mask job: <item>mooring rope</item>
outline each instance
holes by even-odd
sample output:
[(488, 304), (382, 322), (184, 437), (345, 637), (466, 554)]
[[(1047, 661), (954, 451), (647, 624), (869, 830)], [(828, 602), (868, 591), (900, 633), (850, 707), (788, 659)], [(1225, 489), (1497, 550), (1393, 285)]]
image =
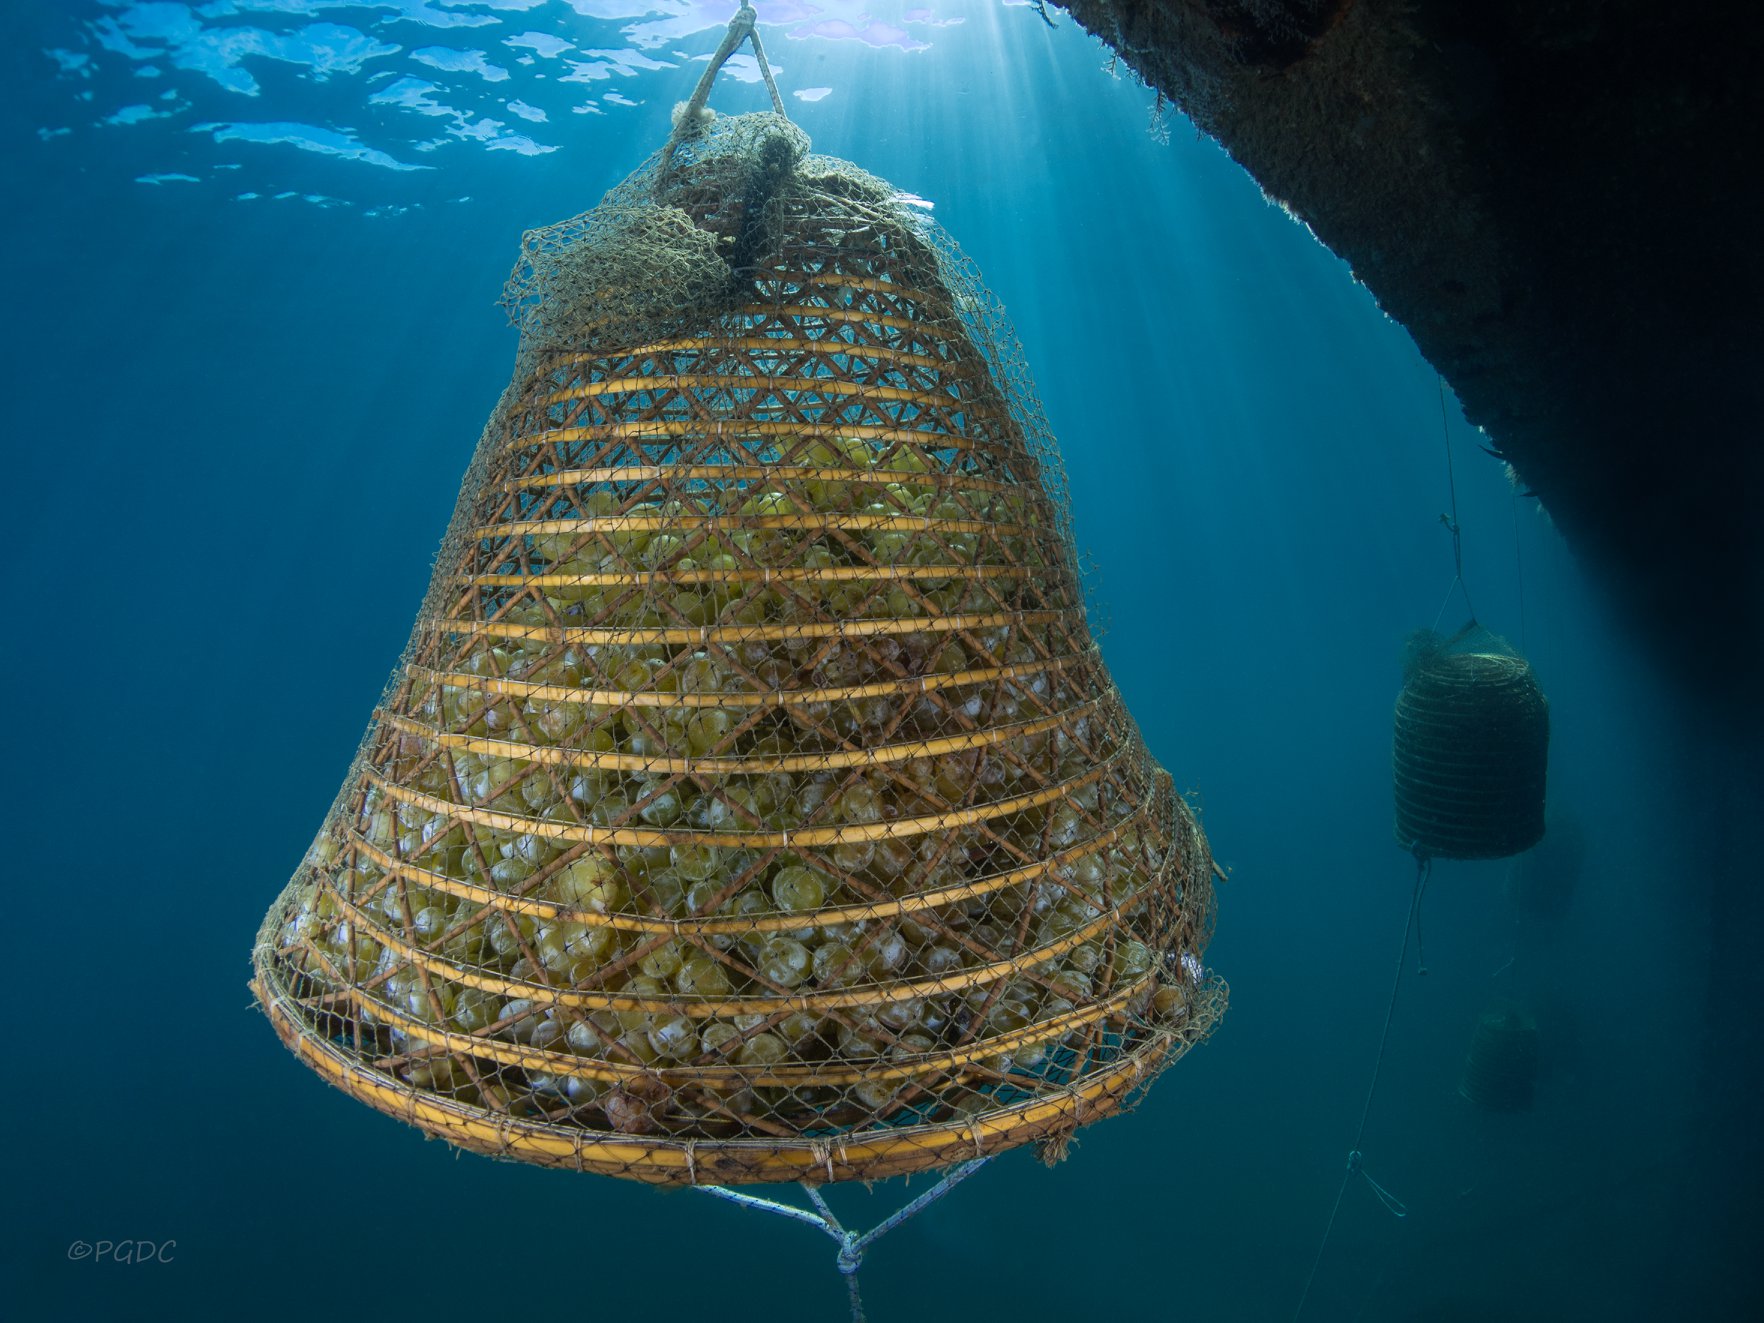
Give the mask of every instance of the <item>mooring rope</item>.
[(1476, 620), (1476, 612), (1464, 579), (1461, 534), (1455, 483), (1455, 467), (1449, 433), (1449, 422), (1442, 374), (1437, 378), (1442, 424), (1442, 431), (1448, 475), (1448, 485), (1450, 501), (1450, 513), (1440, 515), (1440, 521), (1449, 530), (1452, 540), (1455, 576), (1435, 622), (1435, 630), (1454, 589), (1461, 592), (1472, 621)]
[(1521, 640), (1521, 652), (1526, 652), (1526, 607), (1518, 500), (1520, 496), (1515, 488), (1511, 493), (1511, 502), (1514, 540), (1515, 569), (1518, 599), (1519, 617)]
[(874, 1242), (950, 1192), (953, 1188), (991, 1160), (989, 1156), (972, 1159), (945, 1172), (934, 1185), (863, 1234), (844, 1228), (817, 1187), (805, 1184), (803, 1188), (814, 1207), (813, 1212), (783, 1202), (746, 1194), (724, 1186), (697, 1186), (693, 1187), (746, 1208), (770, 1213), (815, 1226), (840, 1244), (835, 1264), (847, 1282), (852, 1323), (866, 1323), (856, 1277), (866, 1251)]
[[(1417, 872), (1373, 1072), (1354, 1139), (1323, 1236), (1305, 1282), (1301, 1297), (1292, 1317), (1295, 1323), (1302, 1317), (1318, 1271), (1325, 1254), (1346, 1191), (1355, 1176), (1360, 1177), (1387, 1211), (1399, 1220), (1407, 1218), (1408, 1210), (1405, 1204), (1364, 1170), (1362, 1145), (1383, 1065), (1407, 956), (1410, 932), (1415, 930), (1418, 938), (1421, 902), (1431, 871), (1431, 859), (1416, 847)], [(1416, 972), (1426, 974), (1423, 956)]]

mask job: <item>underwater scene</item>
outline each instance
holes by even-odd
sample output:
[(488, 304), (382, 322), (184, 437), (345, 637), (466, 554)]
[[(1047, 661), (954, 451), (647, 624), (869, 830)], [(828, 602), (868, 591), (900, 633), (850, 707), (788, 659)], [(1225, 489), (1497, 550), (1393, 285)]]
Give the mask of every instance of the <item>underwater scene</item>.
[(1752, 1053), (1745, 929), (1709, 898), (1757, 871), (1756, 744), (1707, 710), (1403, 328), (1299, 217), (1063, 7), (1006, 0), (22, 0), (6, 55), (13, 547), (5, 559), (13, 757), (6, 760), (15, 997), (0, 1313), (18, 1319), (563, 1317), (590, 1320), (1641, 1320), (1754, 1316)]

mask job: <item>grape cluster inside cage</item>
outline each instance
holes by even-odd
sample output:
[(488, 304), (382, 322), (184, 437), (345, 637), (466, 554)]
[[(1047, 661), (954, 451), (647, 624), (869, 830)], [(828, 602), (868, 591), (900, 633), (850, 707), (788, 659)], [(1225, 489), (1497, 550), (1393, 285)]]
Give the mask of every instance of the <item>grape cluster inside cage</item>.
[(522, 334), (514, 376), (479, 443), (412, 637), (317, 841), (266, 919), (255, 952), (255, 991), (283, 1039), (311, 1067), (358, 1098), (466, 1149), (668, 1184), (866, 1179), (949, 1165), (1028, 1142), (1057, 1157), (1077, 1126), (1119, 1110), (1218, 1021), (1226, 990), (1202, 963), (1213, 921), (1213, 862), (1193, 814), (1146, 750), (1088, 631), (1058, 456), (1004, 314), (939, 226), (886, 184), (809, 146), (787, 119), (764, 113), (696, 124), (585, 215), (527, 235), (505, 301)]

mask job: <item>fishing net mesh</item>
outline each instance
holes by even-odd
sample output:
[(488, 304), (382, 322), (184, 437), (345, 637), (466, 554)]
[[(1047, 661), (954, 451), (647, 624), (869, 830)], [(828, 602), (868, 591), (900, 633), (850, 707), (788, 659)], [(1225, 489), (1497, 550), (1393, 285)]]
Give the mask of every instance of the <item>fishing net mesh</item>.
[(864, 1179), (930, 1168), (1033, 1141), (1057, 1157), (1076, 1126), (1128, 1106), (1158, 1071), (1211, 1031), (1226, 997), (1201, 960), (1212, 924), (1212, 859), (1190, 811), (1148, 754), (1088, 633), (1057, 454), (1004, 314), (942, 231), (879, 179), (823, 156), (783, 117), (765, 113), (697, 124), (583, 216), (528, 234), (504, 300), (521, 333), (515, 374), (479, 444), (414, 632), (331, 814), (258, 936), (254, 988), (285, 1043), (335, 1085), (456, 1145), (495, 1155), (667, 1183)]

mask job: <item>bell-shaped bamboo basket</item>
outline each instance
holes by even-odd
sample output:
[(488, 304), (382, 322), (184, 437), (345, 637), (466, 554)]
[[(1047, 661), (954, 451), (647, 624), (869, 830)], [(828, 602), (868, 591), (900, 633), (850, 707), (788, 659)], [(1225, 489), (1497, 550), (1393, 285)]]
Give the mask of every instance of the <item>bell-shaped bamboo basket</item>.
[(1211, 856), (1189, 810), (1148, 754), (1088, 634), (1056, 457), (1002, 317), (945, 238), (885, 185), (840, 162), (804, 156), (801, 133), (771, 114), (722, 121), (651, 163), (589, 215), (530, 235), (508, 301), (524, 332), (515, 378), (481, 441), (415, 631), (337, 803), (300, 870), (267, 915), (255, 952), (255, 991), (283, 1041), (326, 1079), (382, 1111), (478, 1152), (665, 1183), (867, 1179), (940, 1166), (1034, 1140), (1056, 1156), (1075, 1127), (1120, 1109), (1217, 1020), (1225, 993), (1200, 963), (1211, 925)]

